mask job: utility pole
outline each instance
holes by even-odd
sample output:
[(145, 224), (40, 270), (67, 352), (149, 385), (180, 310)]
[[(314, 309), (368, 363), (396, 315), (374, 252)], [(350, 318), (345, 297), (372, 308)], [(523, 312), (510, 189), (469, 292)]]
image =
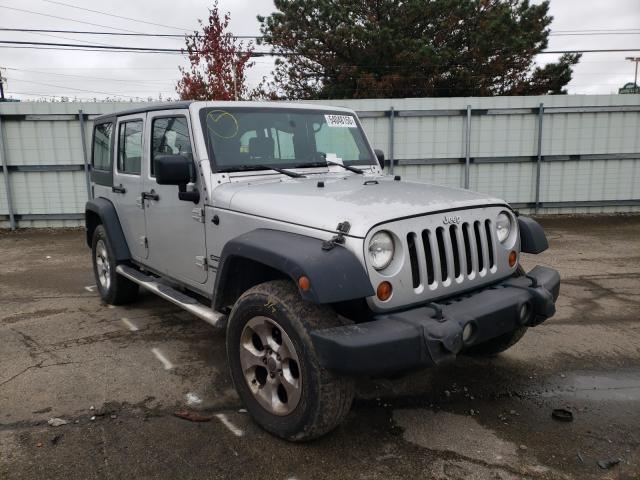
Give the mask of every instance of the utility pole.
[(4, 88), (4, 80), (5, 80), (2, 74), (3, 69), (4, 68), (0, 67), (0, 102), (1, 102), (5, 101)]
[(235, 60), (236, 59), (232, 60), (232, 73), (233, 83), (234, 97), (234, 101), (238, 101), (237, 77), (236, 66)]
[(640, 93), (640, 90), (638, 86), (638, 64), (640, 61), (640, 57), (626, 57), (625, 59), (630, 61), (635, 62), (635, 68), (634, 85), (634, 89), (635, 93)]

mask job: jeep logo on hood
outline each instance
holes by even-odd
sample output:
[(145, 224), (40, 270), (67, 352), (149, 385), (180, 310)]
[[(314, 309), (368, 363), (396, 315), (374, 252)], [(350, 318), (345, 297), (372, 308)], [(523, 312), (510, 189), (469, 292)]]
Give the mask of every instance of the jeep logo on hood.
[(443, 220), (443, 222), (445, 225), (454, 224), (459, 224), (461, 220), (461, 217), (459, 216), (445, 216)]

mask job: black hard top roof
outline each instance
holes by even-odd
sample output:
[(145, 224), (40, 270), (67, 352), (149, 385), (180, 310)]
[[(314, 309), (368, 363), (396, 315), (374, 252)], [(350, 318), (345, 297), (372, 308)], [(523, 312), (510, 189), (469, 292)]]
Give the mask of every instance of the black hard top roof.
[(149, 104), (148, 106), (140, 107), (101, 115), (95, 118), (94, 121), (98, 121), (109, 118), (134, 114), (165, 110), (188, 109), (192, 101), (178, 101), (174, 102), (166, 102)]

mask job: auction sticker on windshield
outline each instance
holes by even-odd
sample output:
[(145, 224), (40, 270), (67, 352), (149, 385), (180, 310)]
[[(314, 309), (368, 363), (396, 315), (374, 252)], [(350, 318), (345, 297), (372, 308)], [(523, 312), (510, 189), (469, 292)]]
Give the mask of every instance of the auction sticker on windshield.
[(358, 127), (353, 116), (345, 115), (326, 114), (325, 117), (326, 122), (329, 127), (356, 128)]

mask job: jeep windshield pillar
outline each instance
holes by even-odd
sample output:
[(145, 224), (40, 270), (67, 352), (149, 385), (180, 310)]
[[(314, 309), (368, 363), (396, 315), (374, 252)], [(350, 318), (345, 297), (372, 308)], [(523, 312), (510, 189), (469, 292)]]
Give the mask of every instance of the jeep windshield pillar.
[(452, 362), (458, 355), (496, 355), (522, 339), (526, 331), (553, 316), (561, 282), (557, 271), (540, 265), (527, 272), (519, 265), (522, 253), (539, 254), (549, 247), (540, 224), (515, 212), (505, 201), (481, 194), (383, 174), (382, 151), (373, 150), (355, 113), (348, 109), (299, 104), (239, 102), (175, 102), (101, 116), (95, 120), (92, 145), (92, 184), (96, 197), (86, 204), (86, 235), (100, 295), (107, 304), (134, 302), (140, 288), (150, 291), (218, 328), (225, 328), (229, 369), (237, 392), (254, 420), (264, 429), (286, 440), (302, 441), (320, 437), (338, 426), (348, 413), (354, 396), (354, 379), (359, 376), (385, 375)]

